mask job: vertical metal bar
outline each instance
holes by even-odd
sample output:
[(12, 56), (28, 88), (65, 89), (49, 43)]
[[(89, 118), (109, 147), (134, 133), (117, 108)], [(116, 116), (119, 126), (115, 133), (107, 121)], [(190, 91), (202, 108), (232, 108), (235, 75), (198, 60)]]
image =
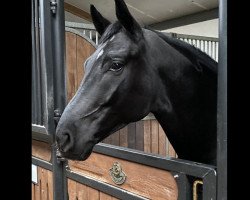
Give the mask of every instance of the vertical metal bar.
[(96, 35), (96, 45), (98, 45), (98, 32), (96, 30), (95, 34), (96, 32), (95, 37)]
[[(65, 26), (64, 5), (64, 1), (57, 0), (56, 12), (52, 14), (52, 36), (53, 62), (54, 66), (53, 70), (54, 102), (54, 109), (63, 112), (66, 105), (66, 81), (65, 74), (66, 76), (65, 69)], [(56, 155), (57, 148), (53, 145), (52, 152), (53, 171), (54, 179), (53, 185), (54, 187), (54, 200), (64, 200), (68, 199), (67, 187), (66, 170), (66, 161), (58, 161)], [(54, 128), (53, 137), (53, 141), (55, 141), (55, 130)]]
[(218, 61), (218, 42), (216, 42), (215, 55), (217, 63)]
[(66, 105), (66, 93), (65, 62), (65, 24), (64, 9), (64, 5), (61, 1), (57, 1), (57, 10), (55, 14), (53, 14), (52, 21), (52, 37), (53, 47), (52, 45), (53, 51), (54, 71), (53, 76), (54, 82), (54, 101), (55, 109), (59, 109), (63, 111)]
[(205, 52), (209, 55), (210, 55), (209, 52), (209, 41), (206, 41), (207, 45), (207, 50), (206, 51), (208, 52)]
[(36, 117), (37, 119), (37, 115), (36, 94), (36, 89), (35, 91), (36, 85), (36, 75), (35, 71), (36, 59), (36, 47), (35, 30), (35, 4), (34, 0), (32, 0), (32, 124), (36, 124), (37, 122)]
[(211, 57), (214, 58), (214, 43), (215, 42), (211, 41)]
[(53, 134), (54, 130), (53, 112), (54, 108), (53, 87), (53, 67), (52, 56), (53, 58), (52, 51), (51, 29), (51, 24), (50, 1), (46, 0), (40, 0), (40, 34), (41, 44), (40, 48), (41, 56), (41, 67), (42, 79), (43, 91), (42, 100), (44, 103), (43, 113), (44, 119), (44, 124), (49, 134)]
[(219, 60), (218, 65), (219, 63), (218, 70), (218, 90), (217, 113), (217, 174), (218, 172), (217, 181), (217, 200), (227, 200), (227, 0), (220, 0), (219, 3)]
[(91, 29), (89, 33), (90, 34), (90, 38), (92, 41), (92, 33)]
[(191, 200), (191, 195), (190, 191), (191, 191), (190, 185), (186, 175), (184, 173), (178, 172), (171, 172), (171, 173), (175, 179), (178, 187), (178, 200)]
[(37, 111), (36, 109), (37, 115), (37, 124), (43, 125), (42, 124), (42, 115), (43, 117), (42, 110), (42, 100), (41, 96), (42, 92), (41, 85), (41, 71), (40, 52), (40, 39), (39, 20), (39, 4), (38, 0), (35, 0), (35, 34), (36, 40), (35, 38), (36, 56), (36, 61), (35, 66), (36, 70), (36, 77), (35, 81), (36, 85), (36, 91), (35, 95), (36, 95), (35, 99), (37, 106)]
[[(206, 200), (216, 200), (216, 171), (215, 170), (211, 170), (203, 179), (203, 198), (201, 199)], [(217, 197), (217, 200), (221, 200), (222, 199), (218, 199)]]

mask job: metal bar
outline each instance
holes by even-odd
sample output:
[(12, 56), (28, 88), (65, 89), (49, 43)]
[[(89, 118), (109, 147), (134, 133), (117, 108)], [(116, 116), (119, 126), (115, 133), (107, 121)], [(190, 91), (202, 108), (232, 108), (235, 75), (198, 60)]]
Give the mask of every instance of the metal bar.
[(35, 0), (32, 0), (32, 122), (33, 124), (37, 124), (37, 119), (36, 121), (37, 115), (37, 108), (36, 95), (35, 91), (36, 93), (35, 87), (36, 89), (36, 80), (35, 76), (36, 76), (35, 70), (36, 60), (36, 48), (35, 25)]
[(52, 165), (52, 164), (46, 161), (33, 156), (32, 157), (32, 164), (36, 165), (45, 169), (52, 171), (53, 166)]
[(41, 71), (40, 52), (40, 39), (39, 20), (39, 4), (38, 0), (35, 0), (35, 34), (36, 38), (35, 40), (36, 56), (35, 73), (36, 73), (35, 78), (35, 97), (36, 95), (35, 99), (37, 108), (36, 107), (37, 117), (37, 124), (39, 124), (41, 125), (43, 120), (42, 119), (42, 108), (41, 89)]
[(50, 8), (50, 2), (46, 0), (40, 0), (40, 15), (41, 21), (40, 26), (41, 46), (40, 54), (41, 52), (41, 69), (42, 77), (43, 93), (42, 91), (43, 110), (44, 124), (47, 129), (49, 134), (51, 134), (53, 130), (54, 132), (53, 112), (54, 108), (53, 87), (53, 67), (52, 56), (53, 58), (52, 51), (51, 29)]
[(206, 52), (209, 56), (209, 41), (206, 41), (207, 45), (206, 48), (207, 46)]
[[(149, 154), (144, 152), (132, 149), (117, 146), (100, 143), (94, 147), (94, 152), (114, 157), (142, 164), (161, 169), (176, 172), (180, 172), (193, 176), (200, 178), (201, 178), (210, 171), (214, 170), (214, 166), (202, 164), (194, 162), (178, 159), (172, 158), (162, 157), (158, 155)], [(42, 133), (38, 136), (38, 133), (35, 134), (37, 135), (35, 139), (38, 140), (42, 141), (42, 134), (46, 136), (43, 137), (47, 137), (46, 135)], [(32, 135), (32, 137), (34, 136), (36, 135)]]
[(214, 58), (214, 42), (211, 41), (210, 44), (211, 42), (211, 57)]
[(59, 110), (63, 111), (66, 105), (66, 93), (65, 62), (65, 27), (64, 10), (64, 5), (61, 1), (57, 1), (57, 13), (53, 16), (52, 20), (53, 45), (54, 67), (54, 71), (53, 75), (54, 80), (53, 85), (54, 83), (54, 101), (55, 109), (59, 109)]
[(92, 41), (92, 31), (90, 30), (89, 32), (90, 36), (89, 36)]
[(37, 127), (32, 125), (32, 139), (35, 140), (43, 142), (50, 144), (54, 143), (53, 142), (52, 135), (46, 134), (47, 132), (44, 126), (43, 128), (41, 127)]
[(47, 131), (45, 127), (43, 126), (38, 125), (34, 124), (32, 124), (32, 132), (36, 132), (42, 134), (47, 134)]
[(98, 45), (98, 32), (96, 30), (95, 35), (96, 39), (95, 37), (96, 40), (96, 45)]
[(180, 172), (177, 172), (173, 173), (172, 171), (171, 175), (172, 174), (176, 181), (178, 188), (178, 200), (191, 200), (191, 192), (190, 194), (191, 188), (186, 175), (184, 173)]
[(146, 198), (144, 198), (128, 191), (124, 190), (109, 184), (107, 184), (98, 180), (95, 180), (91, 178), (86, 177), (76, 173), (69, 170), (66, 170), (66, 172), (67, 178), (68, 178), (83, 184), (95, 189), (103, 192), (120, 199), (123, 200), (146, 200)]
[(219, 3), (219, 60), (218, 65), (219, 63), (218, 70), (218, 90), (217, 113), (217, 174), (218, 172), (217, 181), (217, 200), (227, 200), (227, 0), (220, 0)]
[[(63, 112), (66, 105), (66, 81), (65, 74), (66, 76), (65, 69), (65, 26), (64, 5), (64, 1), (57, 0), (56, 8), (55, 12), (51, 15), (52, 29), (52, 37), (53, 63), (53, 85), (54, 91), (53, 95), (54, 99), (54, 104), (53, 117), (55, 109)], [(52, 149), (52, 153), (53, 173), (54, 177), (53, 181), (54, 195), (54, 200), (64, 200), (68, 199), (68, 194), (66, 174), (65, 170), (67, 162), (62, 161), (58, 161), (56, 155), (57, 149), (53, 144)], [(55, 126), (52, 132), (53, 137), (53, 141), (55, 141)], [(54, 116), (53, 121), (54, 123)]]
[(197, 39), (194, 39), (194, 43), (195, 47), (198, 47), (198, 43)]
[(184, 34), (174, 33), (176, 34), (178, 38), (193, 39), (198, 40), (202, 40), (215, 41), (215, 42), (219, 40), (218, 38), (212, 37), (200, 36), (192, 35)]
[(168, 157), (164, 157), (159, 155), (153, 154), (149, 154), (142, 151), (111, 145), (106, 144), (102, 143), (100, 143), (95, 146), (93, 150), (94, 152), (122, 159), (157, 168), (174, 172), (182, 172), (188, 175), (194, 176), (200, 178), (215, 168), (214, 166), (203, 164), (185, 160), (172, 158)]
[[(212, 170), (204, 176), (203, 181), (203, 198), (201, 199), (206, 200), (216, 200), (216, 172), (215, 170)], [(221, 200), (222, 199), (218, 199), (217, 197), (217, 200)]]
[(164, 30), (177, 27), (191, 24), (208, 20), (218, 18), (218, 7), (216, 8), (205, 11), (192, 14), (183, 16), (181, 17), (171, 19), (153, 24), (149, 25), (152, 29), (163, 30)]
[[(56, 102), (55, 106), (62, 105), (59, 101), (63, 97), (55, 97), (54, 92), (54, 84), (53, 79), (55, 75), (53, 73), (57, 73), (56, 66), (59, 62), (60, 67), (64, 61), (63, 57), (59, 57), (64, 54), (59, 51), (64, 52), (64, 49), (57, 49), (63, 46), (58, 43), (62, 42), (64, 46), (64, 38), (61, 36), (64, 35), (64, 25), (63, 28), (63, 33), (60, 33), (61, 29), (61, 22), (64, 21), (64, 16), (63, 3), (62, 1), (58, 1), (55, 8), (55, 12), (52, 17), (52, 13), (50, 5), (51, 2), (47, 0), (40, 0), (41, 16), (41, 51), (41, 55), (43, 67), (43, 83), (45, 87), (45, 96), (43, 97), (46, 102), (45, 104), (46, 108), (44, 110), (46, 118), (46, 127), (49, 134), (52, 135), (54, 141), (55, 134), (54, 115), (54, 103)], [(67, 200), (67, 188), (65, 175), (64, 171), (65, 167), (63, 162), (57, 162), (55, 146), (53, 144), (52, 149), (53, 177), (53, 192), (54, 200)], [(63, 79), (60, 72), (57, 76), (61, 76), (59, 80)], [(58, 91), (58, 88), (55, 88), (55, 91)], [(61, 80), (59, 84), (63, 84)], [(57, 87), (59, 83), (55, 83)], [(62, 21), (60, 18), (62, 16)], [(58, 15), (63, 15), (63, 16)]]

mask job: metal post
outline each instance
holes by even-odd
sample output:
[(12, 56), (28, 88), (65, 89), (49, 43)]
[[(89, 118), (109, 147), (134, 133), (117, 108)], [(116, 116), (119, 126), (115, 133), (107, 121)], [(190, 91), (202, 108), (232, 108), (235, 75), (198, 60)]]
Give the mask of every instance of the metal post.
[(36, 76), (35, 70), (36, 60), (36, 53), (35, 36), (35, 4), (34, 0), (32, 0), (32, 124), (36, 124), (37, 122), (37, 108), (36, 95), (35, 91), (36, 93), (35, 87), (36, 89), (36, 80), (35, 76)]
[(218, 65), (219, 63), (218, 70), (218, 92), (217, 113), (217, 200), (227, 200), (227, 0), (220, 0), (219, 3), (219, 60)]
[[(57, 110), (63, 111), (66, 105), (66, 89), (65, 66), (65, 28), (64, 5), (64, 0), (51, 0), (52, 18), (52, 34), (53, 66), (54, 64), (53, 71), (54, 98), (54, 109)], [(67, 163), (65, 161), (61, 161), (57, 160), (56, 153), (56, 148), (57, 147), (53, 146), (52, 151), (53, 172), (54, 178), (54, 200), (64, 200), (68, 199), (67, 181), (66, 174), (66, 167)], [(54, 136), (53, 141), (55, 141), (55, 137)], [(53, 117), (58, 117), (57, 115)], [(54, 113), (57, 114), (59, 113)]]
[[(55, 138), (54, 110), (58, 108), (63, 110), (65, 103), (65, 89), (64, 66), (64, 6), (63, 8), (64, 1), (58, 1), (58, 2), (47, 0), (40, 0), (41, 26), (41, 57), (43, 84), (41, 84), (45, 87), (44, 106), (45, 106), (44, 113), (47, 131), (52, 136), (54, 144)], [(67, 194), (67, 188), (65, 172), (65, 162), (58, 162), (56, 156), (56, 150), (54, 145), (52, 145), (52, 153), (53, 175), (53, 192), (54, 200), (64, 200), (68, 199)]]
[(59, 109), (63, 111), (66, 105), (66, 88), (65, 67), (65, 26), (64, 5), (64, 1), (62, 0), (57, 0), (55, 13), (53, 13), (52, 18), (52, 37), (54, 62), (54, 77), (53, 75), (54, 83), (54, 101), (55, 109)]

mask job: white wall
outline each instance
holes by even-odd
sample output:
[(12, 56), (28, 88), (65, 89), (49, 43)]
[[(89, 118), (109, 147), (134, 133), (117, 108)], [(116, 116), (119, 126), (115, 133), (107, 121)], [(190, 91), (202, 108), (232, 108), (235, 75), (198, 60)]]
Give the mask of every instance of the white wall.
[(90, 24), (92, 23), (79, 17), (75, 15), (73, 15), (73, 14), (66, 11), (65, 12), (65, 21), (74, 22), (81, 23)]
[(178, 27), (165, 30), (163, 31), (184, 34), (201, 36), (214, 37), (218, 38), (218, 25), (219, 21), (218, 18), (216, 19), (210, 20), (201, 22), (188, 25)]

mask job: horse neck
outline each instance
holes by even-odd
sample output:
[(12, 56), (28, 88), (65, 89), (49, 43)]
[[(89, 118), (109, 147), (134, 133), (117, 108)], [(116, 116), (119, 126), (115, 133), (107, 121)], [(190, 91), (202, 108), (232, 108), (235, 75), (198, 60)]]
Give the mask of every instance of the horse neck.
[(157, 57), (156, 66), (159, 76), (156, 85), (156, 89), (159, 91), (152, 111), (164, 130), (169, 140), (175, 149), (179, 157), (185, 159), (212, 164), (214, 164), (216, 153), (216, 77), (210, 74), (206, 75), (202, 78), (198, 78), (199, 74), (191, 68), (187, 78), (182, 72), (193, 66), (192, 65), (189, 60), (174, 49), (168, 49), (171, 47), (167, 45), (167, 49), (163, 51), (163, 47), (158, 47), (159, 50), (158, 55), (159, 55), (165, 52), (171, 52), (171, 55), (159, 56)]

